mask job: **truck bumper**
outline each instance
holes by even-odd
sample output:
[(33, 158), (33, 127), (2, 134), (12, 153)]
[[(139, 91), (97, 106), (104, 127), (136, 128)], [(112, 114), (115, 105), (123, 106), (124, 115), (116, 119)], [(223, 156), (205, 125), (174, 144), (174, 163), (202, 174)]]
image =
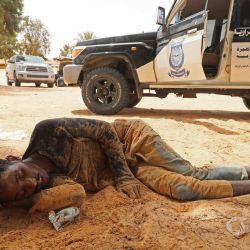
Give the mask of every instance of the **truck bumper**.
[(71, 65), (66, 65), (63, 69), (63, 73), (64, 81), (67, 85), (70, 84), (77, 84), (78, 82), (79, 76), (81, 72), (82, 68), (82, 65), (78, 65), (70, 64)]
[(55, 74), (53, 73), (35, 72), (18, 71), (17, 74), (17, 79), (21, 82), (28, 83), (32, 82), (51, 83), (55, 82)]

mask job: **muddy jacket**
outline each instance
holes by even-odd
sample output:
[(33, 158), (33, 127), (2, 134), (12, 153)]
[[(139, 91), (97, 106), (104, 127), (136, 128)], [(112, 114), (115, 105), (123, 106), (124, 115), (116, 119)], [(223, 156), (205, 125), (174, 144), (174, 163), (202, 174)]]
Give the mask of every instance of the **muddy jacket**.
[[(108, 170), (111, 169), (113, 179), (116, 183), (123, 184), (129, 182), (134, 181), (134, 177), (128, 167), (123, 151), (122, 145), (112, 125), (107, 122), (87, 119), (77, 119), (64, 118), (60, 119), (54, 119), (42, 121), (36, 125), (32, 134), (29, 146), (23, 156), (24, 159), (35, 153), (48, 157), (54, 164), (57, 168), (52, 170), (52, 175), (64, 175), (70, 177), (75, 183), (79, 183), (88, 190), (92, 191), (96, 191), (100, 189), (107, 183), (113, 182), (111, 176)], [(63, 181), (55, 181), (51, 186), (55, 190), (63, 188), (54, 186), (63, 185)], [(69, 183), (67, 178), (67, 189), (73, 187), (73, 182)], [(107, 171), (107, 178), (102, 178)], [(63, 190), (59, 191), (55, 193), (59, 193)], [(41, 198), (41, 194), (37, 195)], [(78, 184), (76, 187), (80, 188)], [(50, 189), (45, 192), (48, 193)]]

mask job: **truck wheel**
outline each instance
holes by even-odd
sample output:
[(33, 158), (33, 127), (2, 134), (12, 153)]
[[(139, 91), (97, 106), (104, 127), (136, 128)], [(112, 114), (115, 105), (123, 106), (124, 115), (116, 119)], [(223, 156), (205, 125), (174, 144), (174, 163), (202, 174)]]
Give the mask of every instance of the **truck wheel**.
[(9, 79), (8, 75), (6, 75), (6, 79), (7, 83), (8, 86), (12, 86), (12, 83)]
[(49, 88), (53, 88), (54, 87), (54, 83), (48, 83), (47, 86)]
[(36, 87), (40, 87), (41, 83), (36, 82), (35, 85)]
[(63, 78), (58, 78), (57, 81), (57, 87), (65, 87), (66, 85), (64, 82)]
[(92, 112), (103, 115), (113, 115), (117, 113), (127, 106), (129, 98), (129, 87), (127, 82), (123, 75), (118, 71), (112, 68), (105, 67), (101, 68), (98, 68), (90, 72), (87, 76), (82, 85), (82, 97), (85, 104)]
[(246, 107), (250, 110), (250, 99), (248, 98), (243, 97), (243, 102)]
[(21, 82), (17, 79), (16, 73), (14, 71), (14, 82), (16, 87), (20, 87), (21, 86)]
[(130, 94), (127, 106), (125, 107), (130, 108), (132, 108), (138, 104), (141, 100), (143, 98), (137, 98), (139, 97), (135, 94)]

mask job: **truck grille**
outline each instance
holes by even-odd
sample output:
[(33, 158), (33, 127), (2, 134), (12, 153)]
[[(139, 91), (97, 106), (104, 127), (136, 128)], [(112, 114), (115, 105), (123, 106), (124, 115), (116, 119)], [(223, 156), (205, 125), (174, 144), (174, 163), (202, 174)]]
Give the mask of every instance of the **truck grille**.
[(36, 75), (28, 74), (27, 77), (36, 78), (48, 78), (48, 76), (46, 75)]
[(48, 69), (46, 67), (36, 66), (27, 66), (26, 70), (29, 72), (48, 72)]

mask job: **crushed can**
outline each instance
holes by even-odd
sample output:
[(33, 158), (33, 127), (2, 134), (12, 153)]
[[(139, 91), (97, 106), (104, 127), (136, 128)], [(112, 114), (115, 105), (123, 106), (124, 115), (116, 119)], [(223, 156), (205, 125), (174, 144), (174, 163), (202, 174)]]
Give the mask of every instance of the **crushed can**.
[(78, 216), (80, 212), (79, 208), (75, 207), (70, 207), (61, 210), (56, 213), (55, 211), (50, 211), (49, 214), (48, 218), (53, 225), (56, 230), (58, 231), (65, 223), (69, 222), (73, 222), (76, 216)]

